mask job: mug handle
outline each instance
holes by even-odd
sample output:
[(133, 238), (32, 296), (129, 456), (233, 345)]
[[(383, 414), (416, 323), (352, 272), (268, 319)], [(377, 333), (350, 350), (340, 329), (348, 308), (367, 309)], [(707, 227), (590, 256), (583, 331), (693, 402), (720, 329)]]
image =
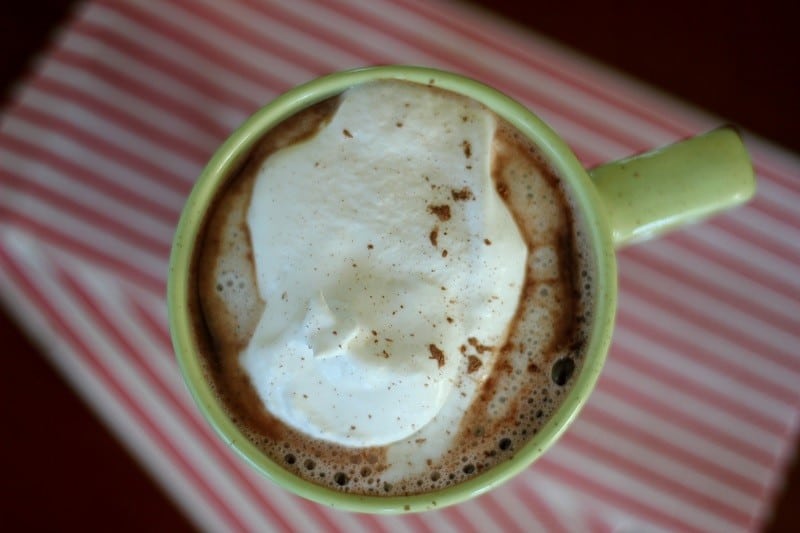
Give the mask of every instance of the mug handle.
[(588, 171), (598, 190), (612, 228), (613, 241), (616, 248), (648, 239), (673, 228), (705, 218), (715, 213), (744, 203), (755, 194), (755, 183), (753, 168), (741, 137), (733, 126), (725, 126), (706, 133), (648, 152), (598, 166)]

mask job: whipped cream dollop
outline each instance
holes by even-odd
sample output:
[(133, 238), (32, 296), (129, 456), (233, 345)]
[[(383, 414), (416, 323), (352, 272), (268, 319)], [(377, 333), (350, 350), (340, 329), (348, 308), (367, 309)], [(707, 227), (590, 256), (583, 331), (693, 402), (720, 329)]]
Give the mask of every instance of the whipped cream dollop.
[(492, 143), (497, 121), (492, 113), (475, 102), (429, 87), (404, 82), (382, 81), (360, 85), (345, 91), (331, 120), (312, 137), (274, 153), (264, 161), (255, 182), (247, 218), (260, 296), (265, 302), (264, 311), (240, 361), (266, 408), (283, 422), (312, 437), (353, 447), (379, 446), (405, 439), (426, 427), (454, 394), (461, 396), (462, 407), (492, 364), (489, 352), (482, 360), (483, 372), (472, 372), (462, 347), (468, 345), (500, 348), (518, 305), (528, 251), (509, 209), (498, 194), (491, 177)]

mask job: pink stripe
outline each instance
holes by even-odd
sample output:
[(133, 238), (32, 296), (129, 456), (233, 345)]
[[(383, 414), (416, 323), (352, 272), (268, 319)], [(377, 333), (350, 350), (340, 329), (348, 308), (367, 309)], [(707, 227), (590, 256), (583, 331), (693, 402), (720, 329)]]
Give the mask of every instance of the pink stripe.
[[(622, 255), (690, 288), (727, 304), (743, 312), (768, 322), (772, 325), (790, 333), (800, 330), (800, 317), (789, 316), (780, 314), (766, 306), (759, 299), (753, 298), (751, 294), (746, 297), (722, 288), (696, 275), (697, 270), (690, 265), (675, 266), (670, 263), (664, 263), (643, 249), (634, 246), (623, 251)], [(627, 281), (624, 275), (624, 265), (623, 268), (623, 278)]]
[(574, 487), (579, 488), (588, 498), (605, 502), (616, 508), (636, 516), (645, 517), (663, 527), (686, 533), (693, 532), (702, 533), (700, 529), (683, 520), (681, 516), (676, 513), (670, 513), (647, 503), (636, 497), (635, 492), (627, 492), (614, 485), (596, 480), (591, 477), (581, 473), (578, 469), (569, 468), (549, 459), (545, 457), (537, 462), (534, 469), (546, 475), (552, 476)]
[[(210, 99), (229, 104), (244, 110), (252, 110), (256, 102), (228, 88), (223, 79), (218, 83), (213, 83), (190, 68), (166, 54), (158, 54), (138, 42), (134, 38), (99, 25), (89, 20), (85, 20), (74, 28), (79, 34), (94, 38), (126, 54), (130, 55), (165, 74), (190, 86)], [(201, 41), (186, 44), (180, 39), (181, 35), (166, 23), (166, 21), (130, 10), (136, 6), (120, 3), (110, 3), (105, 6), (163, 36), (201, 55), (210, 64), (230, 66), (230, 58), (222, 55), (219, 48)]]
[(673, 315), (689, 321), (694, 325), (705, 330), (710, 334), (715, 334), (739, 344), (743, 349), (750, 351), (790, 372), (800, 373), (800, 361), (789, 347), (781, 347), (769, 346), (742, 331), (722, 322), (714, 316), (697, 310), (691, 301), (674, 300), (654, 290), (646, 283), (631, 276), (624, 276), (623, 270), (623, 282), (627, 290), (641, 298)]
[[(91, 204), (79, 202), (55, 190), (39, 184), (13, 173), (7, 172), (4, 175), (4, 185), (13, 190), (23, 192), (33, 196), (51, 205), (53, 209), (67, 212), (74, 218), (92, 226), (99, 227), (120, 241), (145, 250), (149, 253), (162, 257), (168, 256), (170, 251), (170, 245), (145, 233), (139, 231), (134, 227), (121, 223), (116, 219), (96, 210)], [(5, 192), (10, 193), (10, 189)]]
[[(175, 0), (175, 4), (180, 5), (183, 10), (196, 15), (207, 23), (235, 38), (242, 40), (249, 45), (302, 67), (317, 73), (323, 73), (330, 70), (331, 64), (314, 55), (313, 51), (291, 46), (291, 42), (273, 38), (266, 32), (260, 32), (240, 23), (229, 15), (231, 9), (213, 9), (201, 3), (183, 0)], [(266, 5), (262, 5), (258, 12), (267, 19), (277, 20), (272, 17), (272, 12)], [(248, 72), (252, 71), (252, 67), (243, 63), (242, 69)], [(217, 7), (224, 7), (220, 3)]]
[(108, 120), (157, 144), (169, 151), (189, 160), (200, 161), (208, 160), (214, 147), (209, 145), (208, 149), (200, 148), (194, 144), (187, 142), (185, 138), (168, 133), (139, 118), (134, 109), (110, 105), (84, 89), (77, 89), (65, 84), (56, 78), (48, 78), (44, 73), (30, 82), (30, 86), (55, 97), (72, 102), (85, 109), (94, 111)]
[(584, 522), (588, 527), (588, 531), (595, 533), (612, 533), (616, 528), (596, 510), (591, 510), (584, 508), (583, 511)]
[(752, 202), (747, 203), (747, 209), (751, 209), (787, 225), (795, 229), (800, 229), (800, 213), (795, 209), (785, 207), (762, 193), (758, 193)]
[[(420, 515), (416, 513), (401, 515), (399, 518), (410, 531), (419, 531), (425, 533), (431, 533), (435, 531)], [(359, 516), (365, 516), (364, 514)]]
[[(740, 386), (754, 390), (766, 397), (782, 403), (793, 405), (800, 399), (800, 394), (797, 390), (786, 388), (780, 384), (754, 374), (749, 370), (741, 366), (736, 359), (723, 357), (716, 353), (695, 345), (671, 331), (667, 331), (661, 326), (627, 310), (624, 306), (619, 306), (618, 311), (618, 322), (627, 326), (633, 331), (645, 336), (653, 342), (662, 345), (667, 349), (686, 354), (692, 356), (696, 363), (706, 368), (709, 372), (723, 375), (735, 381)], [(612, 353), (617, 348), (613, 346)]]
[(676, 373), (665, 365), (653, 366), (649, 360), (633, 351), (622, 347), (617, 342), (613, 349), (613, 356), (615, 360), (670, 388), (678, 390), (700, 404), (712, 406), (725, 411), (733, 417), (755, 426), (765, 433), (782, 439), (787, 437), (788, 427), (785, 421), (779, 422), (774, 419), (766, 418), (764, 414), (752, 408), (743, 400), (720, 393), (704, 385), (701, 379), (692, 376)]
[(640, 465), (631, 461), (613, 448), (590, 442), (575, 432), (568, 432), (559, 444), (571, 449), (575, 452), (614, 469), (619, 474), (646, 484), (650, 487), (664, 492), (680, 500), (688, 506), (698, 507), (717, 516), (735, 523), (747, 523), (751, 518), (750, 513), (718, 500), (701, 491), (667, 477), (654, 468)]
[(102, 361), (82, 339), (78, 331), (73, 329), (62, 317), (60, 313), (27, 275), (26, 269), (17, 264), (4, 248), (0, 246), (0, 257), (8, 267), (18, 286), (45, 315), (59, 336), (73, 346), (73, 353), (92, 369), (95, 374), (126, 408), (134, 423), (146, 433), (154, 444), (203, 495), (204, 499), (214, 508), (218, 515), (231, 526), (238, 530), (245, 531), (244, 525), (226, 503), (198, 472), (190, 461), (186, 460), (165, 434), (160, 429), (158, 425), (143, 409)]
[(0, 217), (22, 229), (32, 232), (38, 238), (50, 243), (56, 247), (85, 258), (85, 260), (121, 275), (133, 283), (139, 285), (142, 289), (150, 291), (158, 295), (164, 295), (165, 284), (163, 279), (158, 279), (140, 270), (131, 263), (118, 259), (95, 248), (83, 240), (52, 226), (46, 225), (17, 213), (4, 209)]
[[(568, 531), (568, 528), (562, 522), (556, 511), (550, 503), (540, 494), (527, 485), (524, 481), (515, 481), (515, 491), (521, 493), (522, 499), (539, 522), (544, 526), (546, 531), (551, 532), (557, 532)], [(539, 462), (533, 467), (535, 472)], [(531, 478), (537, 475), (530, 472)]]
[[(208, 58), (210, 62), (223, 66), (230, 71), (254, 83), (259, 84), (275, 92), (281, 92), (290, 88), (292, 84), (285, 80), (266, 71), (256, 71), (241, 60), (234, 51), (229, 51), (209, 40), (204, 40), (185, 30), (183, 26), (166, 19), (157, 18), (133, 3), (122, 4), (102, 2), (108, 7), (152, 29), (156, 29), (163, 35)], [(161, 70), (168, 72), (179, 67), (168, 58), (153, 54), (143, 49), (136, 42), (128, 41), (130, 47), (135, 47), (137, 53), (144, 55)], [(235, 102), (237, 107), (250, 112), (267, 102), (246, 99), (237, 95), (225, 95), (224, 101)], [(232, 27), (221, 19), (211, 22), (215, 29), (223, 31), (227, 30), (235, 37), (245, 29), (238, 26)], [(201, 78), (200, 82), (216, 94), (222, 92), (216, 85), (208, 87), (208, 82)], [(194, 4), (191, 12), (198, 15), (201, 5)], [(265, 56), (276, 55), (270, 50), (264, 49)]]
[(500, 528), (504, 532), (518, 532), (522, 533), (526, 530), (512, 518), (496, 501), (497, 492), (491, 492), (479, 498), (475, 503), (480, 506), (482, 510), (488, 514), (492, 520), (493, 524)]
[[(738, 220), (735, 216), (719, 218), (711, 223), (718, 227), (723, 228), (725, 232), (745, 241), (757, 244), (759, 248), (791, 262), (796, 265), (800, 265), (800, 251), (781, 242), (772, 238), (770, 234), (752, 227)], [(798, 228), (796, 224), (793, 228), (796, 232)]]
[[(474, 502), (470, 502), (447, 508), (435, 514), (430, 514), (425, 516), (438, 517), (439, 513), (444, 516), (449, 521), (455, 525), (459, 533), (478, 533), (476, 526), (471, 523), (459, 509), (460, 505), (472, 505)], [(432, 522), (436, 522), (431, 519)]]
[[(393, 62), (391, 58), (373, 51), (351, 40), (340, 30), (330, 29), (332, 26), (317, 21), (299, 17), (284, 9), (280, 2), (273, 2), (269, 6), (250, 0), (244, 0), (243, 3), (254, 9), (268, 15), (272, 19), (292, 27), (301, 32), (324, 40), (339, 49), (356, 57), (363, 58), (365, 65), (374, 64), (384, 64)], [(327, 68), (336, 68), (333, 64)]]
[(56, 153), (49, 151), (46, 145), (35, 144), (24, 139), (11, 137), (9, 133), (0, 131), (0, 145), (23, 157), (52, 169), (70, 179), (91, 187), (98, 193), (110, 196), (117, 201), (131, 205), (142, 211), (143, 216), (152, 217), (169, 224), (176, 225), (179, 214), (178, 210), (155, 203), (141, 192), (126, 188), (108, 180), (102, 175), (87, 167), (69, 160)]
[[(761, 216), (769, 219), (773, 222), (784, 225), (788, 230), (787, 232), (795, 233), (800, 230), (800, 217), (797, 217), (800, 213), (777, 203), (763, 194), (759, 194), (752, 202), (748, 203), (746, 209), (757, 212)], [(731, 213), (731, 218), (736, 218), (735, 213)]]
[(753, 162), (755, 171), (759, 175), (767, 177), (771, 179), (780, 185), (796, 193), (800, 193), (800, 180), (789, 171), (782, 172), (776, 169), (767, 167), (765, 161), (760, 159)]
[[(101, 154), (104, 158), (111, 159), (145, 178), (158, 183), (180, 194), (188, 195), (195, 176), (184, 176), (152, 163), (146, 156), (120, 147), (108, 141), (102, 134), (85, 128), (81, 121), (69, 122), (58, 117), (29, 107), (25, 102), (15, 107), (15, 116), (50, 132), (56, 132), (67, 136), (74, 142), (80, 144), (96, 153)], [(197, 162), (198, 166), (203, 163)]]
[(686, 467), (696, 470), (756, 499), (763, 500), (767, 489), (763, 483), (741, 475), (706, 459), (690, 450), (680, 448), (668, 440), (649, 434), (636, 425), (630, 424), (625, 420), (598, 408), (591, 400), (586, 405), (581, 416), (624, 439), (634, 443), (640, 448), (649, 450), (679, 462)]
[[(216, 459), (233, 475), (236, 482), (273, 516), (281, 515), (279, 520), (286, 529), (291, 529), (290, 524), (284, 521), (283, 511), (275, 508), (267, 495), (251, 481), (245, 471), (246, 466), (232, 460), (230, 452), (217, 437), (209, 434), (207, 423), (201, 421), (199, 413), (194, 409), (188, 410), (167, 384), (159, 380), (157, 373), (147, 369), (152, 380), (158, 384), (163, 393), (169, 396), (181, 417), (186, 420), (205, 444), (211, 448)], [(148, 332), (153, 340), (162, 345), (165, 356), (174, 357), (169, 333), (162, 322), (156, 320), (141, 304), (135, 296), (127, 294), (128, 305), (136, 317)], [(329, 531), (339, 531), (339, 527), (331, 518), (323, 507), (298, 497), (292, 498)], [(140, 365), (147, 365), (146, 360), (135, 350), (135, 346), (124, 340), (121, 333), (110, 320), (104, 320), (109, 328), (114, 331), (115, 337), (126, 347), (129, 354), (138, 359)]]
[[(199, 113), (184, 101), (180, 95), (169, 94), (148, 80), (141, 80), (121, 70), (110, 68), (93, 57), (62, 48), (54, 50), (50, 55), (50, 59), (58, 63), (93, 74), (116, 89), (121, 90), (145, 99), (179, 117), (184, 121), (193, 125), (206, 134), (222, 139), (230, 133), (229, 128), (214, 119), (215, 115), (210, 111), (206, 113)], [(120, 51), (120, 53), (130, 55), (135, 58), (129, 51)], [(220, 107), (224, 106), (224, 102), (219, 102)]]
[[(800, 303), (800, 295), (797, 288), (758, 268), (754, 267), (735, 256), (732, 252), (719, 250), (711, 246), (707, 245), (689, 232), (678, 232), (669, 237), (672, 241), (688, 251), (706, 259), (720, 263), (737, 273), (777, 292), (795, 301)], [(755, 248), (759, 248), (757, 243), (748, 243)], [(761, 295), (754, 295), (755, 299)]]
[(775, 455), (714, 427), (707, 425), (704, 421), (700, 420), (673, 407), (667, 398), (661, 398), (642, 393), (631, 387), (627, 383), (611, 373), (605, 373), (600, 385), (602, 389), (621, 401), (627, 402), (652, 414), (654, 423), (661, 420), (670, 422), (690, 432), (708, 439), (731, 452), (741, 456), (765, 468), (769, 468), (775, 464)]

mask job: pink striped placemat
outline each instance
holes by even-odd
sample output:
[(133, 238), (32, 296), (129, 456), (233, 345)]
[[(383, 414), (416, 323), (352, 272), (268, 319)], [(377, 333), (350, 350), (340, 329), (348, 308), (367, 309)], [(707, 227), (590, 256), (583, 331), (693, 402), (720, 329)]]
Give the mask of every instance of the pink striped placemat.
[(376, 517), (338, 512), (294, 497), (256, 475), (214, 436), (195, 409), (181, 381), (169, 342), (164, 296), (167, 259), (174, 226), (193, 181), (216, 146), (250, 113), (287, 88), (333, 70), (378, 63), (419, 63), (459, 71), (495, 86), (531, 107), (564, 136), (588, 166), (716, 127), (719, 121), (630, 82), (533, 35), (456, 5), (407, 0), (338, 2), (229, 2), (176, 0), (168, 2), (92, 1), (85, 4), (5, 112), (0, 127), (0, 282), (3, 302), (44, 346), (56, 366), (199, 527), (206, 530), (507, 531), (720, 531), (757, 530), (767, 515), (798, 434), (800, 398), (800, 159), (748, 136), (759, 179), (758, 197), (746, 207), (656, 241), (620, 252), (620, 306), (613, 348), (601, 381), (579, 420), (546, 456), (513, 481), (474, 502), (416, 516)]

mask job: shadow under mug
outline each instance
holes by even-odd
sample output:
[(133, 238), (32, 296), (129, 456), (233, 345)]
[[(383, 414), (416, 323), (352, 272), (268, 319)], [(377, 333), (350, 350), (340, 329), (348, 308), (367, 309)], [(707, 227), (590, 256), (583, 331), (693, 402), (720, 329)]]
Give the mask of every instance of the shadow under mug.
[[(492, 489), (528, 467), (553, 444), (575, 418), (592, 391), (604, 364), (612, 336), (617, 297), (616, 249), (745, 202), (755, 193), (755, 183), (751, 164), (740, 137), (734, 128), (725, 127), (646, 153), (585, 170), (563, 140), (530, 110), (494, 89), (464, 76), (429, 68), (406, 66), (379, 66), (340, 72), (316, 79), (284, 93), (250, 117), (220, 147), (200, 175), (184, 207), (174, 239), (168, 275), (168, 305), (171, 336), (182, 375), (201, 412), (224, 441), (258, 471), (282, 487), (308, 499), (340, 509), (377, 513), (395, 513), (435, 509), (462, 502)], [(363, 496), (326, 488), (301, 479), (264, 454), (244, 436), (226, 414), (206, 379), (190, 310), (197, 289), (192, 286), (190, 269), (204, 218), (219, 189), (264, 133), (298, 111), (341, 93), (351, 86), (379, 79), (399, 79), (437, 87), (465, 95), (487, 106), (533, 141), (570, 190), (590, 232), (588, 238), (596, 267), (596, 295), (584, 364), (559, 408), (532, 438), (509, 459), (468, 480), (437, 491), (408, 496)]]

